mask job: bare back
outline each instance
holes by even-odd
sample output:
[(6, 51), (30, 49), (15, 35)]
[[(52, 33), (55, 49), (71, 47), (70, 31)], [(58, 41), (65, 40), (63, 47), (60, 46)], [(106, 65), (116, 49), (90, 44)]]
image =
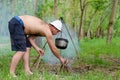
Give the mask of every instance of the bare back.
[(22, 15), (24, 16), (19, 16), (22, 20), (24, 24), (25, 30), (24, 29), (25, 33), (25, 34), (32, 35), (36, 35), (45, 36), (46, 34), (46, 30), (49, 34), (50, 30), (48, 24), (40, 19), (36, 17), (27, 15)]

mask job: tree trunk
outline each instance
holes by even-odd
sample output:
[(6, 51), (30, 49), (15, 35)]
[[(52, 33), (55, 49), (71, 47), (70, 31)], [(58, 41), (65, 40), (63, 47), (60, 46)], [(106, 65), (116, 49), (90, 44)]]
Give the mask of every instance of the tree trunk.
[(113, 0), (113, 4), (111, 12), (110, 19), (108, 27), (108, 34), (107, 39), (107, 43), (110, 44), (111, 42), (113, 31), (114, 23), (114, 19), (117, 6), (118, 0)]
[(87, 0), (82, 1), (84, 0), (80, 0), (80, 8), (81, 12), (80, 25), (79, 29), (78, 33), (79, 31), (78, 36), (78, 40), (82, 39), (84, 36), (84, 32), (83, 34), (84, 30), (83, 32), (84, 28), (83, 30), (84, 22), (85, 10), (86, 5), (85, 7), (86, 1)]
[(87, 32), (87, 38), (90, 38), (91, 36), (90, 32), (92, 25), (92, 24), (97, 12), (97, 10), (95, 10), (94, 15), (93, 13), (92, 18), (89, 25)]
[(101, 26), (102, 24), (105, 20), (108, 15), (107, 13), (103, 18), (103, 15), (101, 15), (100, 19), (97, 26), (96, 35), (97, 38), (101, 38), (102, 37), (103, 38), (104, 37), (104, 33)]
[(58, 11), (57, 13), (58, 9), (58, 0), (54, 0), (54, 17), (56, 20), (58, 13), (57, 15)]
[(72, 27), (73, 25), (73, 21), (72, 23), (73, 17), (73, 9), (72, 11), (73, 7), (72, 9), (73, 5), (73, 0), (70, 0), (70, 8), (71, 6), (70, 15), (70, 20), (69, 18), (70, 22), (70, 26)]
[[(107, 17), (109, 16), (107, 12), (107, 15), (106, 12), (109, 8), (109, 7), (108, 5), (105, 10), (103, 10), (105, 11), (100, 14), (102, 15), (101, 16), (99, 16), (97, 28), (95, 37), (99, 38), (103, 38), (104, 36), (104, 31), (103, 31), (101, 26)], [(102, 14), (106, 15), (104, 17)]]
[[(35, 40), (36, 43), (40, 48), (42, 44), (42, 38), (41, 37), (37, 37)], [(37, 6), (38, 0), (33, 0), (34, 5), (33, 3), (34, 11), (34, 13), (37, 17), (36, 12), (37, 14)]]
[(12, 7), (11, 7), (12, 9), (11, 13), (12, 11), (12, 15), (14, 15), (15, 11), (16, 13), (17, 7), (14, 7), (17, 5), (18, 1), (17, 0), (13, 0), (11, 1)]
[(33, 4), (34, 8), (34, 12), (36, 16), (37, 10), (37, 0), (34, 0), (34, 6)]

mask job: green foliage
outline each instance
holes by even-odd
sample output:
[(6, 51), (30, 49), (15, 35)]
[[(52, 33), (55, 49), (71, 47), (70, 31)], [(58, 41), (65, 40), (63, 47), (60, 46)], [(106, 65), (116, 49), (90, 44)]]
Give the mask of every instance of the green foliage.
[(40, 0), (38, 4), (37, 5), (37, 11), (36, 15), (41, 18), (46, 19), (47, 17), (47, 20), (50, 16), (50, 19), (53, 15), (53, 9), (54, 5), (53, 0), (47, 0), (43, 1), (43, 0), (42, 1)]
[[(8, 35), (8, 29), (6, 32), (7, 25), (8, 24), (6, 24), (11, 17), (15, 15), (20, 15), (25, 14), (32, 15), (36, 15), (41, 18), (45, 20), (46, 21), (53, 20), (54, 18), (54, 0), (37, 0), (37, 6), (36, 8), (37, 12), (35, 12), (34, 7), (34, 0), (1, 0), (0, 3), (0, 21), (1, 26), (0, 27), (0, 34)], [(88, 29), (89, 25), (90, 22), (93, 14), (95, 10), (97, 10), (97, 14), (96, 15), (93, 23), (92, 24), (91, 32), (95, 33), (96, 30), (98, 26), (97, 26), (99, 23), (99, 18), (102, 17), (104, 18), (106, 14), (107, 15), (108, 15), (105, 19), (102, 25), (101, 26), (104, 31), (106, 31), (108, 28), (109, 19), (111, 11), (112, 3), (113, 0), (86, 0), (86, 2), (84, 6), (86, 12), (84, 17), (85, 17), (84, 27), (85, 31)], [(62, 17), (60, 16), (64, 17), (66, 23), (69, 24), (70, 24), (71, 27), (77, 30), (77, 33), (80, 25), (81, 12), (80, 5), (80, 1), (78, 0), (61, 0), (63, 1), (58, 0), (58, 14), (57, 18)], [(115, 20), (114, 36), (118, 36), (119, 34), (119, 25), (120, 27), (119, 20), (119, 12), (120, 10), (119, 5), (120, 1), (118, 4)]]
[(106, 3), (108, 3), (108, 0), (95, 0), (95, 1), (91, 3), (91, 5), (94, 9), (99, 10), (99, 11), (104, 9), (106, 7)]

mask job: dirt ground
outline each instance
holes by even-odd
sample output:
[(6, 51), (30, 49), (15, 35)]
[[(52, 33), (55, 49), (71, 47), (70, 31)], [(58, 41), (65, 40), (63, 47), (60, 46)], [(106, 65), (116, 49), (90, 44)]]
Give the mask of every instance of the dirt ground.
[[(116, 71), (119, 70), (120, 70), (120, 64), (119, 66), (120, 60), (120, 59), (114, 58), (109, 58), (111, 57), (107, 58), (102, 58), (108, 61), (112, 61), (114, 64), (108, 67), (104, 66), (95, 65), (85, 64), (78, 64), (77, 66), (73, 66), (70, 64), (69, 66), (69, 63), (67, 68), (65, 67), (61, 69), (61, 65), (59, 64), (52, 64), (52, 65), (40, 62), (38, 65), (40, 66), (36, 66), (36, 63), (33, 67), (32, 65), (32, 70), (35, 70), (36, 69), (40, 71), (41, 72), (44, 70), (46, 70), (51, 73), (56, 74), (60, 72), (61, 71), (73, 73), (77, 74), (82, 73), (80, 74), (85, 73), (89, 71), (93, 71), (96, 72), (100, 70), (105, 74), (112, 74), (110, 75), (114, 76)], [(33, 65), (33, 64), (34, 63), (30, 64)]]

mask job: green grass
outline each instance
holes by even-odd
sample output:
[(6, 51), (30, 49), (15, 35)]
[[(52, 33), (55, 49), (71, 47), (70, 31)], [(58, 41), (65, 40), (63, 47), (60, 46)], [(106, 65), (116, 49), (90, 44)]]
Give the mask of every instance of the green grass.
[[(119, 40), (120, 38), (117, 38), (113, 39), (111, 44), (106, 44), (106, 39), (105, 38), (103, 39), (95, 39), (87, 41), (88, 40), (83, 40), (81, 43), (82, 46), (81, 46), (83, 50), (82, 49), (83, 53), (84, 53), (84, 52), (89, 54), (93, 54), (97, 55), (102, 54), (112, 55), (120, 57), (119, 53), (120, 43), (119, 45)], [(118, 55), (115, 55), (116, 54)]]
[(89, 40), (85, 39), (81, 41), (81, 48), (80, 57), (83, 58), (85, 58), (83, 59), (87, 61), (85, 62), (91, 63), (89, 62), (97, 64), (99, 63), (102, 64), (105, 64), (103, 60), (102, 61), (100, 57), (111, 57), (120, 58), (120, 50), (119, 52), (120, 45), (119, 40), (120, 38), (115, 38), (113, 39), (111, 44), (106, 44), (106, 39), (105, 38), (103, 39), (95, 39)]
[[(16, 73), (18, 76), (18, 78), (17, 79), (13, 78), (9, 75), (9, 69), (12, 57), (14, 53), (10, 49), (10, 45), (7, 45), (7, 47), (0, 47), (0, 80), (119, 80), (120, 78), (120, 70), (117, 69), (115, 70), (110, 71), (110, 69), (113, 69), (113, 67), (120, 67), (118, 64), (113, 61), (112, 61), (108, 58), (115, 58), (119, 59), (120, 57), (120, 53), (119, 49), (120, 47), (119, 38), (115, 38), (113, 39), (111, 44), (106, 44), (106, 40), (105, 38), (103, 39), (91, 39), (93, 40), (86, 39), (82, 40), (80, 46), (81, 50), (78, 56), (79, 56), (79, 59), (73, 63), (73, 67), (84, 65), (88, 65), (92, 66), (92, 69), (84, 72), (79, 73), (79, 72), (68, 73), (64, 72), (60, 72), (57, 74), (52, 73), (46, 70), (49, 70), (45, 68), (42, 72), (39, 72), (39, 70), (35, 70), (34, 73), (34, 75), (30, 76), (29, 76), (24, 73), (23, 67), (23, 63), (21, 60), (17, 67), (16, 72)], [(37, 56), (37, 55), (35, 51), (36, 50), (32, 50), (31, 58), (33, 56)], [(5, 41), (1, 42), (4, 43), (4, 42)]]

